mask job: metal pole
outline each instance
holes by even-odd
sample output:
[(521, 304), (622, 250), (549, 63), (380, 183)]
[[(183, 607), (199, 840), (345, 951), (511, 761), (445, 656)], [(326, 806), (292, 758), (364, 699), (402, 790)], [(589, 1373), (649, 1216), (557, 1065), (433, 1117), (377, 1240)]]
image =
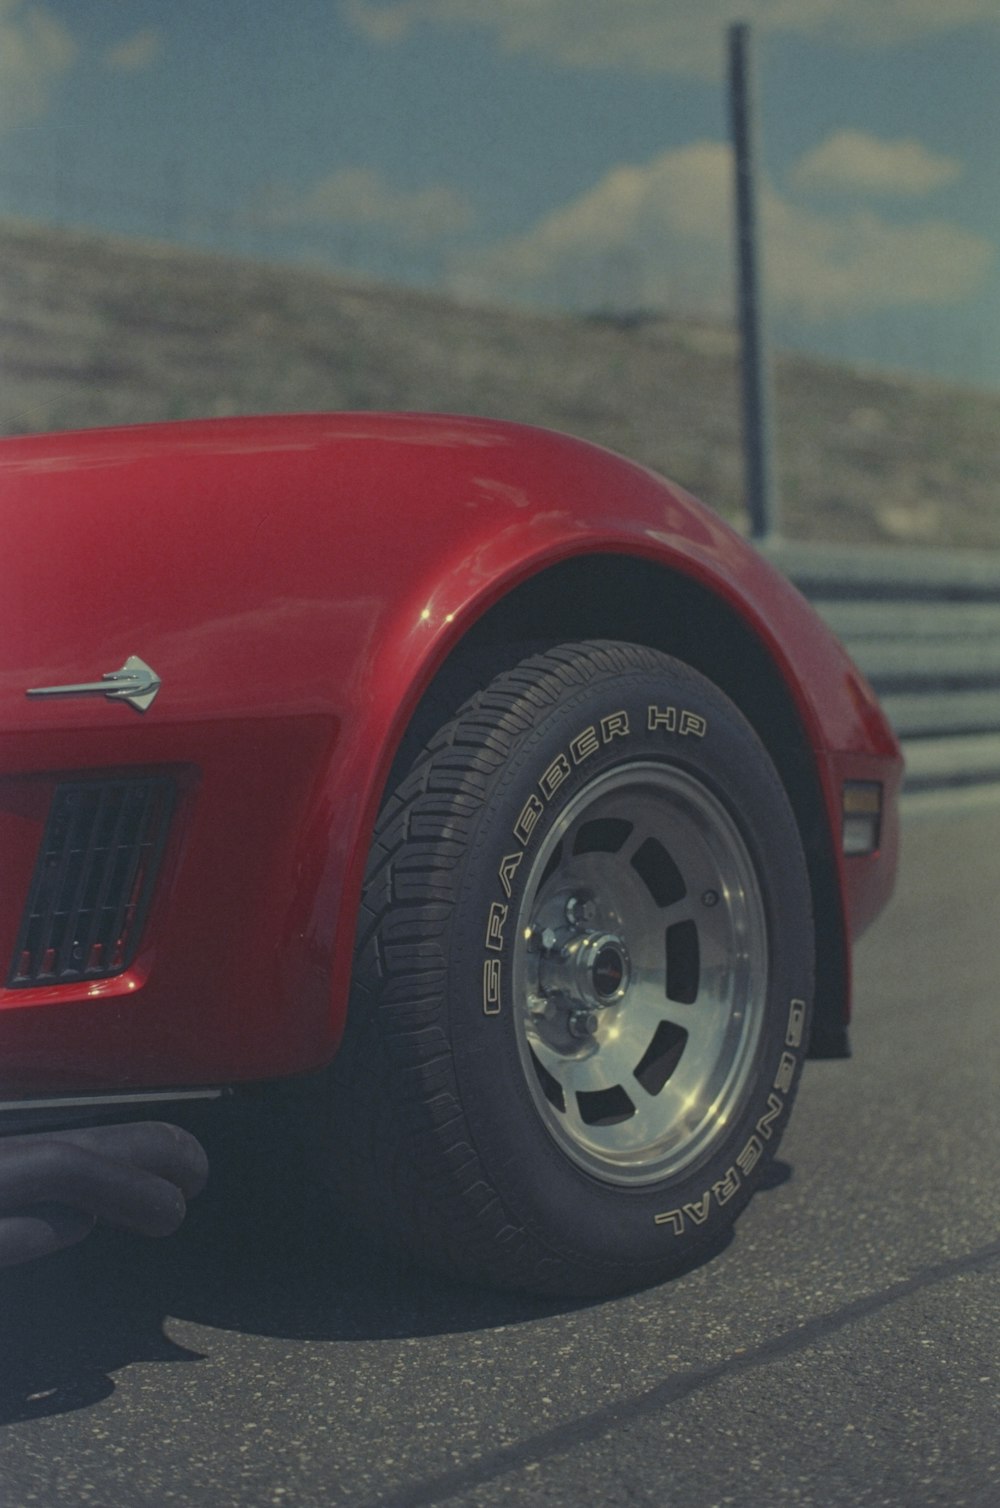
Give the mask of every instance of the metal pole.
[(772, 467), (771, 408), (771, 369), (758, 264), (757, 206), (756, 201), (757, 125), (750, 48), (750, 26), (745, 23), (735, 23), (728, 30), (731, 127), (734, 153), (739, 311), (742, 359), (743, 421), (747, 500), (753, 539), (764, 539), (778, 531), (778, 502)]

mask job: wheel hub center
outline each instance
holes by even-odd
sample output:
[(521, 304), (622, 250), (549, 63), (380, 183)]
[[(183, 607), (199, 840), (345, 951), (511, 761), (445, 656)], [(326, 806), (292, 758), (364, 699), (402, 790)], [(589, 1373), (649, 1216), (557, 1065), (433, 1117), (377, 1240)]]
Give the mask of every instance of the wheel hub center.
[(539, 979), (540, 988), (546, 996), (558, 995), (571, 1007), (601, 1010), (620, 1002), (628, 988), (630, 973), (628, 954), (623, 940), (614, 934), (598, 931), (589, 931), (575, 934), (562, 944), (545, 953), (540, 960)]
[(617, 993), (624, 981), (626, 969), (624, 957), (616, 943), (606, 943), (599, 951), (591, 969), (593, 986), (599, 997), (609, 1000)]

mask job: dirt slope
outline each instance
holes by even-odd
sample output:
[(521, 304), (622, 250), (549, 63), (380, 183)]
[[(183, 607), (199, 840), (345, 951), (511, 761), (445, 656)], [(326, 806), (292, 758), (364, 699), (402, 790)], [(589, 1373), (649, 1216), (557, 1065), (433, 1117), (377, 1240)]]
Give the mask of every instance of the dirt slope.
[[(733, 519), (740, 515), (741, 473), (736, 346), (729, 328), (690, 320), (652, 319), (631, 324), (464, 305), (438, 295), (362, 283), (325, 272), (269, 265), (169, 246), (0, 221), (0, 434), (207, 415), (296, 410), (403, 408), (486, 414), (549, 425), (597, 440), (670, 475)], [(776, 426), (785, 533), (800, 538), (1000, 548), (1000, 396), (794, 357), (779, 361)]]

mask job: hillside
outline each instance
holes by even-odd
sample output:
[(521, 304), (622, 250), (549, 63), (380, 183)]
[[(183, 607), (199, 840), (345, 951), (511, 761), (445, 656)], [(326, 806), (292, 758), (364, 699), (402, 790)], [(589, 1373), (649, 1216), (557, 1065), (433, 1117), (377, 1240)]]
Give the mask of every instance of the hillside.
[[(731, 518), (739, 517), (741, 489), (737, 360), (734, 334), (726, 327), (689, 320), (651, 319), (634, 325), (460, 304), (439, 295), (368, 284), (325, 272), (269, 265), (169, 246), (0, 221), (0, 434), (199, 416), (294, 410), (404, 408), (485, 414), (543, 424), (595, 439), (673, 477)], [(776, 426), (785, 533), (795, 538), (1000, 548), (1000, 396), (786, 355), (778, 360)]]

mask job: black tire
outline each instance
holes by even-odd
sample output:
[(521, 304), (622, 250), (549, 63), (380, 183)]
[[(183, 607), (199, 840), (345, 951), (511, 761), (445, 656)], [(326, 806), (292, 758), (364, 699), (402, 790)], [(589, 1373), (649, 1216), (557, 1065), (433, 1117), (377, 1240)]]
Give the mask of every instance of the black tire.
[(637, 1287), (679, 1270), (719, 1241), (761, 1181), (788, 1118), (808, 1037), (814, 951), (809, 886), (798, 829), (778, 775), (749, 723), (719, 690), (687, 666), (643, 646), (593, 641), (553, 648), (500, 675), (439, 731), (383, 804), (366, 873), (347, 1032), (328, 1085), (324, 1145), (331, 1176), (353, 1206), (424, 1262), (464, 1278), (542, 1293), (603, 1294)]

